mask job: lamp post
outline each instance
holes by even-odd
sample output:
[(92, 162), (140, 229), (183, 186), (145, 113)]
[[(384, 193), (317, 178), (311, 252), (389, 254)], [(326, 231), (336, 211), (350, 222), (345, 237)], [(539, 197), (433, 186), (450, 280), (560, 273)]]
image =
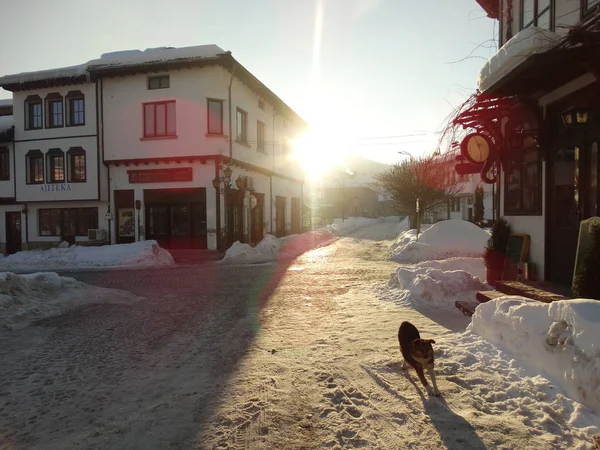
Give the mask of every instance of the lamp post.
[[(227, 209), (228, 191), (231, 185), (232, 174), (233, 172), (230, 167), (226, 167), (222, 172), (222, 176), (216, 176), (212, 181), (213, 187), (220, 193), (218, 194), (224, 195), (224, 208), (225, 212), (224, 217), (224, 235), (221, 239), (221, 244), (223, 241), (223, 237), (225, 240), (225, 247), (228, 247), (228, 218)], [(217, 204), (217, 215), (221, 216), (220, 215), (220, 198)], [(222, 230), (218, 230), (219, 234)]]

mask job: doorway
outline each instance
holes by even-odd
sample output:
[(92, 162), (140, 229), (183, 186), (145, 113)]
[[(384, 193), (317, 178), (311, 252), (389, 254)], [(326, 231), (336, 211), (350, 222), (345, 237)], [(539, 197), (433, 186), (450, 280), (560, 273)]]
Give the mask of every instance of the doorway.
[(6, 237), (6, 254), (8, 255), (16, 253), (22, 250), (21, 227), (21, 211), (14, 211), (5, 213)]

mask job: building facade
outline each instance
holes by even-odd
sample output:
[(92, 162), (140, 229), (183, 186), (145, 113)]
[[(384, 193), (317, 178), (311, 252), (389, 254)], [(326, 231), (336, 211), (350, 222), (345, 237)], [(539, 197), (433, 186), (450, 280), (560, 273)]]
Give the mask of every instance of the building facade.
[(598, 64), (600, 53), (599, 3), (595, 0), (570, 1), (566, 0), (477, 0), (490, 16), (500, 22), (499, 52), (480, 70), (479, 91), (469, 106), (456, 117), (455, 123), (487, 137), (491, 145), (490, 165), (484, 164), (483, 174), (495, 166), (498, 176), (492, 179), (500, 193), (496, 207), (500, 216), (506, 217), (514, 233), (528, 234), (531, 238), (529, 260), (536, 265), (538, 278), (569, 285), (573, 276), (580, 221), (600, 214), (598, 141), (600, 137), (600, 73)]
[(293, 232), (301, 222), (303, 178), (291, 155), (292, 142), (305, 130), (306, 125), (289, 107), (226, 52), (215, 46), (200, 46), (179, 49), (166, 48), (110, 53), (80, 66), (49, 71), (5, 76), (0, 81), (2, 87), (13, 92), (15, 126), (14, 151), (17, 162), (15, 174), (15, 203), (20, 206), (24, 231), (21, 248), (51, 247), (63, 240), (87, 244), (124, 243), (153, 238), (169, 249), (225, 249), (235, 241), (256, 243), (268, 232), (281, 236)]

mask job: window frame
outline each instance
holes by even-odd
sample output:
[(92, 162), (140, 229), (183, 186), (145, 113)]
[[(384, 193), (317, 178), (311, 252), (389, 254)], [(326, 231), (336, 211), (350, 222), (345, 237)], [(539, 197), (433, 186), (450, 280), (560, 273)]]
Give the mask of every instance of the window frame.
[(262, 121), (258, 120), (257, 121), (257, 151), (259, 152), (266, 153), (265, 140), (265, 125)]
[[(66, 160), (67, 164), (67, 179), (69, 183), (85, 183), (87, 180), (87, 162), (86, 151), (81, 147), (72, 147), (66, 152), (67, 156)], [(74, 175), (75, 172), (74, 167), (74, 157), (78, 156), (83, 156), (83, 178), (75, 178)]]
[[(45, 170), (44, 161), (44, 154), (38, 149), (28, 151), (25, 156), (26, 160), (26, 184), (31, 185), (44, 184), (45, 179), (45, 175), (44, 170)], [(32, 161), (39, 160), (41, 163), (41, 167), (38, 168), (42, 179), (37, 181), (34, 179), (36, 178), (34, 172), (32, 165)]]
[[(247, 123), (248, 115), (246, 111), (241, 108), (237, 107), (236, 110), (236, 142), (242, 144), (247, 144), (248, 142)], [(241, 139), (240, 136), (240, 125), (241, 123), (241, 135)], [(240, 117), (242, 119), (240, 124)]]
[[(176, 100), (163, 100), (165, 101), (146, 102), (142, 103), (143, 134), (142, 140), (177, 138), (176, 125)], [(157, 112), (158, 106), (164, 106), (165, 110), (164, 125), (164, 134), (157, 134)], [(147, 134), (147, 123), (146, 108), (152, 105), (153, 109), (152, 119), (153, 121), (153, 134)], [(173, 121), (174, 129), (170, 134), (169, 129), (169, 105), (174, 104)]]
[(594, 11), (598, 9), (600, 4), (600, 1), (596, 1), (593, 5), (589, 5), (590, 0), (580, 0), (580, 9), (581, 13), (580, 15), (581, 19), (583, 19), (587, 16), (591, 15)]
[[(161, 75), (157, 75), (149, 76), (147, 78), (147, 89), (149, 90), (153, 90), (166, 89), (170, 88), (170, 74), (165, 74)], [(158, 85), (153, 87), (152, 84), (153, 81), (158, 81)], [(166, 85), (162, 82), (166, 79)]]
[[(520, 0), (519, 13), (519, 29), (522, 30), (528, 27), (533, 26), (538, 26), (538, 22), (540, 17), (548, 11), (549, 16), (548, 25), (548, 31), (555, 31), (555, 20), (554, 15), (555, 8), (554, 4), (555, 0), (548, 0), (548, 6), (541, 11), (538, 10), (539, 0), (533, 0), (533, 17), (531, 21), (526, 24), (524, 22), (524, 4), (525, 0)], [(585, 1), (587, 0), (580, 0)]]
[(0, 147), (0, 181), (10, 181), (10, 152), (8, 147)]
[[(44, 112), (43, 101), (41, 97), (37, 95), (31, 95), (26, 98), (24, 102), (25, 108), (24, 115), (25, 113), (25, 130), (36, 130), (43, 129), (44, 125)], [(35, 123), (36, 116), (33, 109), (36, 105), (39, 109), (40, 114), (39, 117), (39, 126), (32, 126), (32, 123)]]
[[(86, 121), (85, 106), (85, 95), (80, 91), (70, 91), (65, 97), (65, 106), (67, 110), (66, 115), (66, 126), (69, 127), (84, 126)], [(82, 109), (79, 113), (81, 114), (82, 119), (81, 123), (75, 123), (76, 114), (74, 110), (74, 103), (81, 100), (82, 104)]]
[[(213, 136), (224, 136), (224, 127), (223, 104), (224, 104), (223, 100), (212, 98), (207, 98), (207, 134)], [(220, 133), (215, 133), (211, 132), (211, 113), (210, 104), (212, 103), (219, 104), (220, 108), (220, 112), (219, 123)]]
[[(505, 216), (538, 216), (542, 215), (542, 183), (543, 179), (542, 174), (542, 155), (539, 147), (517, 150), (512, 152), (507, 155), (507, 159), (503, 171), (503, 204)], [(537, 202), (531, 209), (525, 209), (523, 200), (525, 173), (526, 166), (535, 164), (537, 168), (537, 190), (536, 194)], [(520, 175), (519, 180), (519, 208), (514, 208), (507, 204), (507, 197), (510, 173), (509, 173), (516, 158), (518, 158), (519, 170)], [(525, 154), (537, 152), (535, 163), (526, 163), (525, 158)]]
[[(50, 93), (44, 98), (46, 111), (45, 110), (46, 118), (46, 128), (60, 128), (64, 127), (65, 121), (65, 113), (63, 99), (62, 95), (58, 93)], [(54, 105), (60, 105), (60, 111), (57, 113), (54, 112)], [(56, 116), (60, 117), (60, 123), (58, 123)]]
[[(98, 229), (99, 221), (98, 207), (83, 207), (81, 208), (42, 208), (38, 209), (38, 236), (43, 237), (59, 237), (71, 235), (78, 237), (88, 237), (88, 229)], [(42, 227), (44, 224), (43, 216), (47, 216), (50, 220), (54, 219), (54, 223), (48, 223), (49, 232), (43, 232)], [(93, 227), (87, 227), (91, 220)], [(71, 230), (67, 230), (67, 226), (71, 226)], [(91, 215), (85, 218), (86, 213)], [(56, 232), (57, 228), (61, 231)], [(70, 232), (74, 230), (74, 234)]]
[[(46, 166), (48, 170), (47, 179), (49, 184), (62, 184), (66, 183), (65, 156), (64, 152), (58, 148), (53, 148), (48, 150), (46, 154)], [(58, 170), (62, 169), (62, 179), (56, 178), (56, 172)], [(56, 164), (55, 159), (60, 158), (62, 159), (61, 167)]]

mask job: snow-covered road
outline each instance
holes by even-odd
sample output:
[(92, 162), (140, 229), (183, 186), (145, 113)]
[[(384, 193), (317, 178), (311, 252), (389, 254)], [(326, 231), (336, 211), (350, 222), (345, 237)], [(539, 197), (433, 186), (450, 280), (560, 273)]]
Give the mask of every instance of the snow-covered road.
[[(353, 448), (376, 449), (534, 449), (593, 448), (590, 435), (600, 424), (598, 417), (552, 389), (543, 377), (530, 377), (520, 369), (519, 363), (484, 341), (459, 335), (470, 321), (457, 311), (423, 312), (387, 301), (397, 288), (388, 282), (399, 265), (385, 260), (391, 241), (365, 241), (363, 237), (395, 238), (396, 230), (387, 235), (382, 224), (381, 235), (358, 230), (328, 246), (310, 251), (297, 259), (274, 264), (230, 266), (215, 264), (164, 270), (81, 273), (70, 275), (89, 284), (128, 290), (144, 299), (131, 304), (88, 305), (57, 317), (42, 320), (24, 330), (0, 331), (0, 449), (289, 449)], [(436, 369), (442, 398), (431, 398), (420, 388), (415, 372), (402, 372), (396, 334), (402, 320), (411, 320), (424, 336), (436, 339)]]

